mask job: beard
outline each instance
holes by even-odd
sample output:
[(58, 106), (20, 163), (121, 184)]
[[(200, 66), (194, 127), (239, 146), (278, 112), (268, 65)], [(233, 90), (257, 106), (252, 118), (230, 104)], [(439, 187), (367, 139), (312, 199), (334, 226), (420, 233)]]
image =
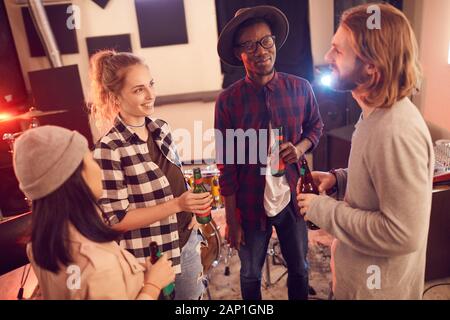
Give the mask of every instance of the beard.
[(364, 74), (363, 70), (364, 64), (357, 58), (355, 62), (355, 66), (353, 69), (348, 75), (342, 76), (339, 72), (338, 68), (334, 64), (330, 67), (335, 70), (336, 75), (333, 75), (332, 88), (337, 91), (351, 91), (355, 90), (362, 81)]
[[(253, 58), (249, 66), (251, 69), (251, 74), (252, 72), (255, 76), (262, 77), (272, 75), (275, 69), (275, 63), (276, 55), (274, 54), (265, 54), (260, 56)], [(258, 65), (258, 61), (262, 59), (267, 59), (269, 58), (270, 63), (267, 65)]]
[(274, 66), (271, 66), (273, 67), (263, 70), (257, 70), (255, 73), (256, 75), (261, 76), (266, 76), (271, 75), (274, 71)]

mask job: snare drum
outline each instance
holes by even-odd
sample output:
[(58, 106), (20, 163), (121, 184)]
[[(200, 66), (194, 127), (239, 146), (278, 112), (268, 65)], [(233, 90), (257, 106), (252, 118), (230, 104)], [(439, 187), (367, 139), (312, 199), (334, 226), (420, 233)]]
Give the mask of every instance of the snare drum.
[(220, 258), (221, 249), (222, 243), (222, 238), (219, 231), (220, 227), (219, 228), (213, 219), (208, 223), (199, 225), (199, 230), (203, 238), (201, 245), (201, 259), (203, 267), (203, 273), (207, 274), (211, 267), (216, 267), (219, 262)]

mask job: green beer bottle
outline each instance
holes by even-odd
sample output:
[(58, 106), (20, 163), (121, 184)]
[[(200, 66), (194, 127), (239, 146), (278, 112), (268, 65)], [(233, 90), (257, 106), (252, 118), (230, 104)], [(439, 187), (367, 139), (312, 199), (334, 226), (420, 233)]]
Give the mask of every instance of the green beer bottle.
[[(279, 153), (280, 147), (284, 142), (284, 135), (283, 128), (281, 125), (280, 127), (274, 128), (273, 133), (278, 133), (275, 137), (275, 142), (272, 149), (272, 155), (276, 158), (272, 158), (272, 160), (277, 160), (271, 162), (271, 172), (272, 176), (276, 177), (280, 177), (284, 175), (285, 173), (285, 164)], [(274, 154), (277, 153), (279, 154)]]
[[(200, 168), (194, 168), (193, 172), (194, 176), (194, 183), (193, 192), (196, 193), (201, 193), (208, 192), (208, 191), (204, 185), (202, 176)], [(196, 214), (196, 218), (198, 223), (201, 224), (206, 224), (210, 222), (211, 220), (211, 209), (207, 212), (202, 214)]]
[[(173, 300), (175, 296), (175, 284), (176, 283), (172, 282), (161, 290), (158, 300)], [(152, 241), (149, 246), (151, 255), (150, 260), (152, 264), (155, 264), (161, 256), (161, 253), (158, 246), (157, 242), (153, 241)]]

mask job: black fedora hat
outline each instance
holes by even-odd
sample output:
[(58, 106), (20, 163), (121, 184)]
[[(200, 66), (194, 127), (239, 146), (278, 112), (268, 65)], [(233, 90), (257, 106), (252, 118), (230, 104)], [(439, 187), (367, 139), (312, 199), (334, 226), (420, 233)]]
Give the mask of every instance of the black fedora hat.
[(233, 66), (241, 66), (242, 62), (234, 55), (234, 46), (235, 48), (234, 39), (235, 33), (241, 24), (250, 19), (255, 18), (262, 18), (268, 22), (270, 26), (273, 35), (275, 35), (275, 40), (277, 48), (281, 48), (287, 38), (289, 31), (289, 23), (284, 13), (276, 7), (270, 6), (254, 6), (256, 7), (242, 8), (237, 11), (233, 19), (228, 22), (223, 29), (219, 37), (217, 48), (219, 56), (223, 62)]

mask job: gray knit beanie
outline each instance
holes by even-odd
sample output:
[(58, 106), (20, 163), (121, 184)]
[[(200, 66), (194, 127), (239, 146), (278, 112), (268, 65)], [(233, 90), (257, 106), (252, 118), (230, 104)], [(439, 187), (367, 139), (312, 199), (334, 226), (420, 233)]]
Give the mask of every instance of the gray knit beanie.
[(47, 196), (57, 189), (73, 174), (80, 164), (88, 149), (87, 139), (78, 132), (55, 126), (43, 126), (38, 128), (29, 129), (16, 140), (14, 144), (14, 167), (15, 173), (19, 182), (19, 187), (29, 199), (34, 200)]

